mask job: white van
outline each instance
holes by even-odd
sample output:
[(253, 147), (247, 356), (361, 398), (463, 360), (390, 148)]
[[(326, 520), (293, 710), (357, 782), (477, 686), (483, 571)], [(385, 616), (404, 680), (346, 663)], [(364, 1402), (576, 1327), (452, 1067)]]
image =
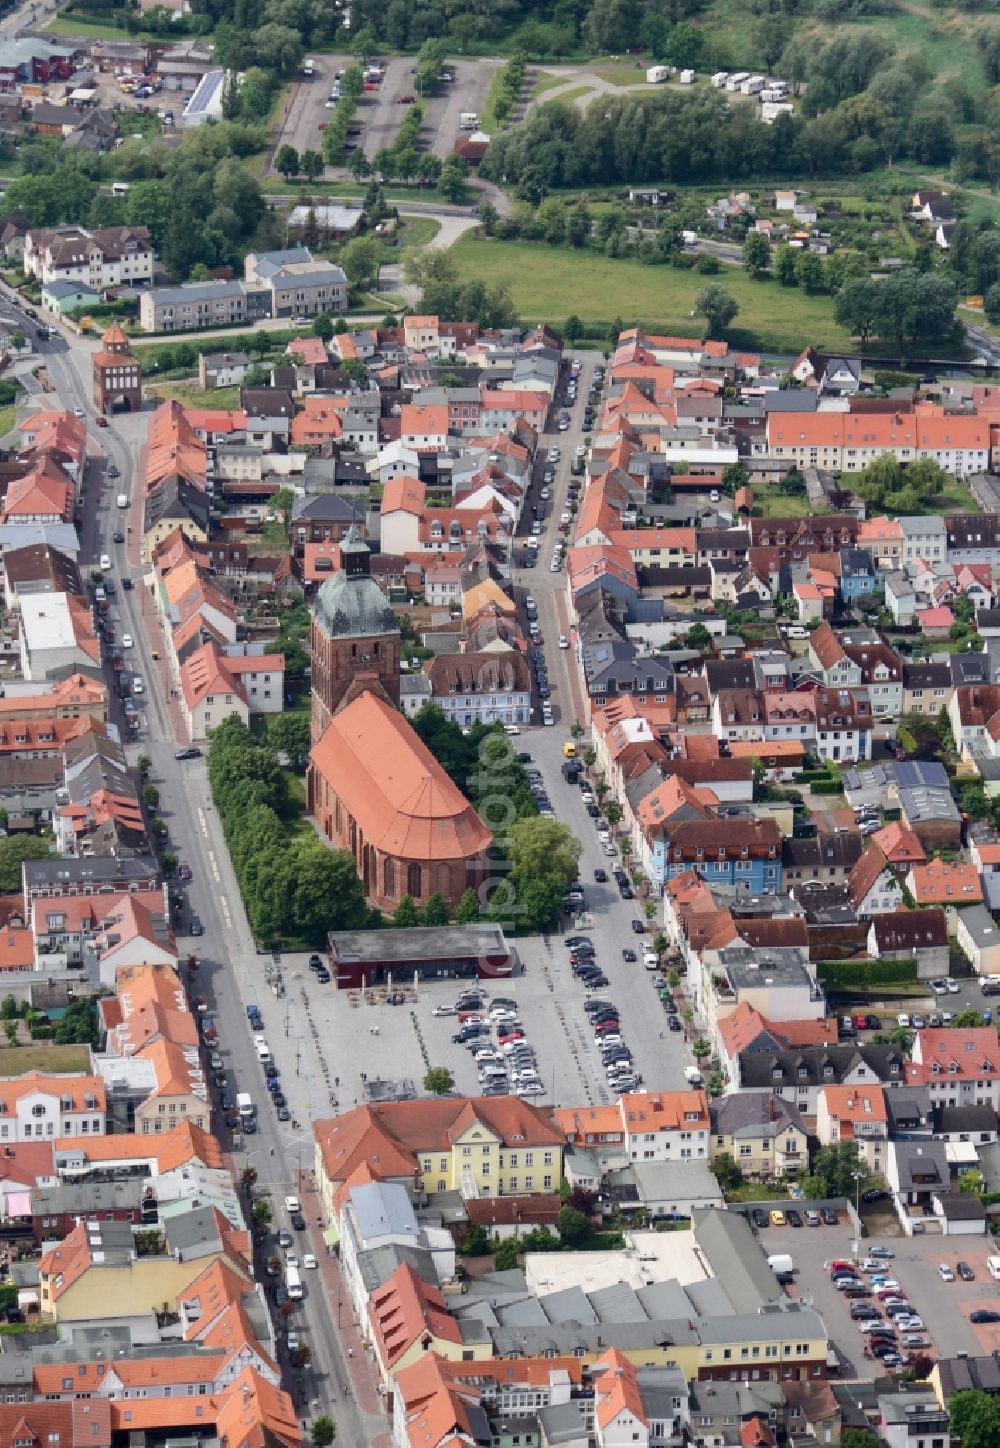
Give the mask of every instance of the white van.
[(478, 117), (477, 113), (461, 113), (460, 118), (460, 129), (464, 131), (471, 131), (475, 130), (478, 124)]
[(120, 509), (127, 509), (129, 505), (129, 499), (127, 494), (121, 493), (116, 497), (116, 506)]
[(656, 953), (647, 949), (643, 955), (643, 962), (646, 969), (650, 971), (655, 971), (659, 966), (659, 959)]
[(987, 1268), (994, 1280), (1000, 1281), (1000, 1256), (996, 1255), (992, 1255), (987, 1258)]
[(303, 62), (303, 74), (308, 77), (312, 77), (315, 72), (315, 61), (307, 57)]
[(304, 1295), (304, 1291), (299, 1269), (289, 1265), (286, 1269), (286, 1289), (291, 1300), (301, 1300)]
[(266, 1041), (262, 1039), (258, 1039), (255, 1044), (258, 1057), (261, 1063), (266, 1064), (271, 1063), (271, 1054)]

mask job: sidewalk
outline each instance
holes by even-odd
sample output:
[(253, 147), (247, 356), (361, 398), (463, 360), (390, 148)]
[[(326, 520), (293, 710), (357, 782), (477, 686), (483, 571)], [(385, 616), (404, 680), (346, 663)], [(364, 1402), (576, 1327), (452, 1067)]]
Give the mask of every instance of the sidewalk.
[[(352, 1393), (361, 1411), (371, 1416), (385, 1418), (386, 1408), (377, 1391), (374, 1365), (370, 1366), (360, 1331), (353, 1318), (353, 1307), (343, 1280), (336, 1254), (328, 1247), (323, 1238), (321, 1205), (312, 1170), (305, 1168), (300, 1171), (298, 1190), (312, 1250), (319, 1264), (319, 1271), (332, 1313), (336, 1309), (337, 1333), (349, 1375)], [(371, 1440), (373, 1444), (381, 1442), (377, 1436)]]

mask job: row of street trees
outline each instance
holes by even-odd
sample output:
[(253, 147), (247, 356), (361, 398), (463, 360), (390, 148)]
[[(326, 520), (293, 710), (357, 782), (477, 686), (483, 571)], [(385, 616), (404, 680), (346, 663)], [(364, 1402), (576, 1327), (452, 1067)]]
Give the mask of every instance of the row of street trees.
[(297, 811), (289, 805), (287, 779), (273, 751), (256, 743), (245, 725), (234, 715), (214, 731), (209, 752), (209, 779), (252, 928), (258, 940), (292, 936), (310, 945), (321, 945), (330, 929), (357, 929), (372, 922), (352, 857), (348, 853), (330, 850), (317, 835), (292, 835), (288, 821)]

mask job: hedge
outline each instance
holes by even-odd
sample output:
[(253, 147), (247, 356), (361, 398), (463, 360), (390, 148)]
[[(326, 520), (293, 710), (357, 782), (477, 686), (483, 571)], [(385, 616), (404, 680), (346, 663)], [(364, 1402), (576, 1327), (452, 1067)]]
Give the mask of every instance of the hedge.
[(843, 787), (841, 782), (827, 777), (819, 779), (810, 785), (813, 794), (818, 795), (836, 795), (843, 794)]
[(825, 987), (840, 990), (876, 987), (880, 985), (908, 985), (917, 983), (917, 961), (913, 959), (883, 961), (872, 959), (861, 960), (817, 962), (816, 967), (817, 977)]

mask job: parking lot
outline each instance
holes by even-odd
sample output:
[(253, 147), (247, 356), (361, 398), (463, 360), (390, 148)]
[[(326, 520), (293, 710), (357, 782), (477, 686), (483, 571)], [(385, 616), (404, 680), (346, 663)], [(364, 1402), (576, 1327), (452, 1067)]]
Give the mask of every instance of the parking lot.
[[(566, 924), (566, 932), (585, 934), (593, 942), (595, 959), (608, 978), (608, 986), (591, 993), (573, 976), (563, 935), (515, 938), (521, 966), (511, 980), (483, 982), (487, 1001), (496, 996), (514, 997), (527, 1040), (534, 1049), (544, 1093), (532, 1098), (542, 1105), (605, 1104), (614, 1099), (585, 1003), (592, 994), (615, 1003), (622, 1036), (646, 1089), (683, 1089), (692, 1058), (683, 1031), (672, 1031), (641, 954), (650, 934), (635, 935), (630, 922), (643, 920), (638, 901), (621, 899), (610, 870), (616, 862), (605, 855), (577, 787), (561, 778), (563, 730), (538, 728), (524, 731), (517, 741), (541, 768), (557, 816), (571, 826), (583, 843), (580, 869), (588, 910)], [(292, 1114), (303, 1119), (328, 1109), (322, 1064), (325, 1060), (340, 1108), (365, 1100), (367, 1081), (408, 1079), (420, 1090), (429, 1066), (444, 1066), (453, 1072), (457, 1091), (476, 1095), (481, 1087), (471, 1052), (451, 1040), (458, 1028), (455, 1016), (435, 1016), (434, 1007), (453, 1003), (470, 982), (434, 982), (407, 989), (404, 1005), (384, 1004), (385, 993), (344, 992), (317, 982), (302, 954), (282, 958), (286, 995), (275, 999), (262, 978), (258, 1003), (264, 1016), (266, 1034), (280, 1064)], [(604, 869), (610, 878), (602, 884), (594, 880), (594, 869)], [(625, 961), (623, 950), (634, 952), (635, 961)]]
[[(433, 95), (420, 98), (425, 113), (417, 150), (433, 153), (443, 159), (453, 152), (456, 140), (461, 136), (460, 119), (462, 112), (472, 112), (481, 117), (492, 79), (500, 61), (485, 58), (448, 61), (445, 68), (455, 79), (440, 83)], [(381, 57), (386, 71), (378, 90), (362, 93), (352, 120), (361, 133), (352, 138), (346, 155), (359, 143), (370, 162), (380, 149), (391, 148), (409, 107), (400, 98), (414, 94), (415, 76), (412, 56)], [(329, 121), (331, 112), (326, 106), (338, 72), (354, 62), (350, 55), (315, 55), (313, 76), (301, 78), (291, 89), (281, 123), (281, 133), (273, 144), (272, 155), (286, 142), (299, 151), (322, 148), (322, 130)], [(327, 168), (327, 176), (349, 176), (345, 166)]]
[[(933, 1358), (964, 1351), (972, 1355), (1000, 1350), (1000, 1324), (971, 1324), (968, 1316), (977, 1309), (1000, 1311), (1000, 1284), (994, 1281), (985, 1264), (992, 1249), (982, 1237), (951, 1238), (934, 1235), (913, 1238), (873, 1235), (856, 1242), (849, 1221), (840, 1226), (795, 1229), (767, 1227), (758, 1234), (766, 1254), (790, 1253), (796, 1268), (795, 1282), (787, 1291), (821, 1313), (842, 1358), (841, 1376), (878, 1377), (883, 1371), (878, 1359), (864, 1357), (865, 1336), (850, 1315), (852, 1300), (833, 1287), (828, 1264), (836, 1259), (855, 1260), (855, 1242), (862, 1262), (873, 1246), (886, 1246), (894, 1255), (884, 1266), (925, 1326), (919, 1335), (929, 1339), (930, 1347), (913, 1350), (913, 1354), (924, 1352)], [(954, 1268), (961, 1259), (973, 1269), (974, 1281), (961, 1282)], [(938, 1271), (939, 1263), (948, 1263), (954, 1274), (954, 1281), (944, 1283)], [(880, 1302), (875, 1297), (856, 1300), (872, 1303), (884, 1316)]]

